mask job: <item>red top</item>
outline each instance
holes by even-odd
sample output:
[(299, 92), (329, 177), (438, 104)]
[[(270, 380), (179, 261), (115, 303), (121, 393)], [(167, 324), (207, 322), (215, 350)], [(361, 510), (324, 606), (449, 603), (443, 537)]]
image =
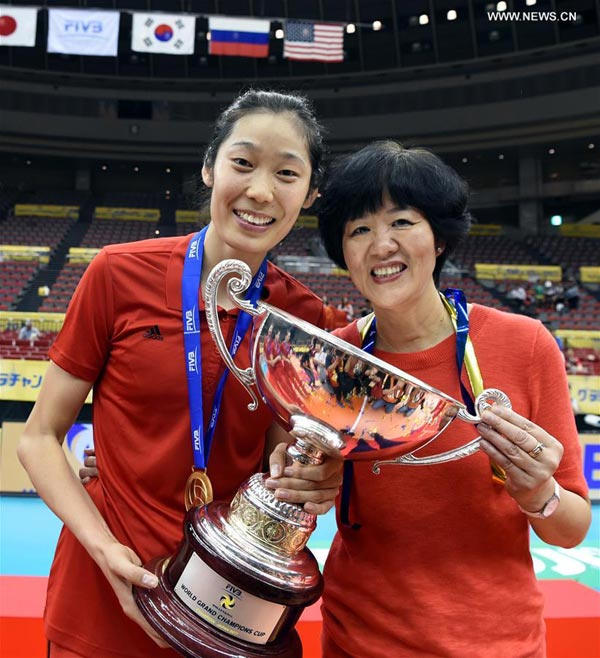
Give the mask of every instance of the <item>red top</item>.
[[(93, 423), (95, 446), (100, 476), (86, 487), (114, 535), (138, 554), (142, 561), (173, 553), (181, 539), (184, 513), (184, 488), (193, 463), (181, 312), (181, 277), (186, 250), (192, 235), (108, 246), (95, 257), (82, 278), (69, 307), (62, 330), (49, 352), (55, 364), (77, 377), (94, 382)], [(98, 658), (176, 656), (175, 652), (159, 650), (140, 628), (123, 615), (113, 592), (96, 564), (68, 530), (63, 528), (50, 574), (45, 619), (47, 638), (85, 656)], [(266, 431), (274, 417), (262, 402), (254, 413), (247, 410), (250, 397), (232, 374), (227, 380), (208, 468), (216, 499), (230, 499), (242, 481), (261, 467)], [(322, 324), (323, 307), (319, 299), (292, 277), (269, 263), (262, 298), (315, 324)], [(225, 367), (209, 334), (200, 298), (204, 415), (208, 422), (217, 383)], [(229, 345), (239, 310), (218, 311), (225, 339)], [(249, 330), (235, 360), (243, 369), (249, 365)]]
[[(350, 522), (363, 524), (358, 531), (339, 525), (325, 568), (325, 589), (323, 598), (324, 658), (411, 656), (477, 658), (517, 657), (542, 658), (545, 653), (543, 600), (535, 578), (529, 547), (529, 523), (502, 485), (492, 481), (489, 458), (481, 451), (463, 460), (430, 466), (382, 466), (380, 475), (373, 475), (369, 462), (355, 462), (349, 514)], [(581, 454), (562, 357), (554, 339), (538, 321), (474, 304), (470, 314), (470, 331), (485, 387), (499, 388), (508, 395), (516, 412), (534, 421), (563, 443), (565, 450), (556, 478), (562, 486), (583, 496), (588, 494), (582, 471)], [(375, 355), (461, 401), (455, 358), (456, 340), (454, 334), (429, 350), (399, 355), (376, 350)], [(478, 436), (475, 427), (457, 419), (419, 455), (439, 453), (459, 446)], [(337, 333), (354, 345), (361, 345), (355, 322)], [(465, 372), (462, 381), (470, 389)]]

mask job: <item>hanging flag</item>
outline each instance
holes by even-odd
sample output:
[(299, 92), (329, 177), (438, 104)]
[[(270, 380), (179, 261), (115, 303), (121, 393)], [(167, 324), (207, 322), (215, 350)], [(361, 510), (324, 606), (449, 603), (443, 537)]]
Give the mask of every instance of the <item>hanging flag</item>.
[(343, 62), (343, 41), (344, 25), (316, 23), (305, 21), (286, 21), (283, 56), (288, 59), (299, 60), (329, 62)]
[(268, 56), (270, 19), (249, 19), (234, 17), (209, 16), (209, 24), (210, 38), (209, 55), (227, 55), (259, 58)]
[(0, 46), (22, 46), (31, 47), (35, 46), (38, 8), (32, 7), (18, 7), (14, 6), (0, 5)]
[(49, 8), (48, 48), (48, 52), (82, 55), (111, 56), (117, 56), (117, 50), (120, 15), (118, 11), (104, 11), (69, 9), (59, 9)]
[(195, 28), (195, 16), (162, 14), (133, 13), (133, 20), (131, 47), (132, 51), (182, 55), (189, 55), (194, 53)]

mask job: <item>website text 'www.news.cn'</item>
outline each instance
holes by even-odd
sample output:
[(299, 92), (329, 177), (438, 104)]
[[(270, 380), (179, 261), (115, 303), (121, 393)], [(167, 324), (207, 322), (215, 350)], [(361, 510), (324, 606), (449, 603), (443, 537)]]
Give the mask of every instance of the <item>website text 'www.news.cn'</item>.
[(514, 22), (576, 22), (578, 17), (577, 12), (569, 11), (563, 11), (559, 12), (553, 11), (487, 11), (488, 21)]

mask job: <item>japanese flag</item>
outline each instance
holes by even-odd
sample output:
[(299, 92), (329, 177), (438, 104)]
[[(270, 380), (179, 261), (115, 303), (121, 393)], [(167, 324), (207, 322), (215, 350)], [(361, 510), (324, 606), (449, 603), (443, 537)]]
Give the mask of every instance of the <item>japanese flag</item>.
[(36, 36), (37, 16), (38, 8), (9, 6), (7, 5), (0, 5), (0, 46), (22, 46), (31, 47), (35, 46)]
[(155, 53), (188, 55), (194, 53), (195, 21), (195, 16), (160, 14), (134, 13), (133, 18), (131, 50), (139, 52), (148, 52)]

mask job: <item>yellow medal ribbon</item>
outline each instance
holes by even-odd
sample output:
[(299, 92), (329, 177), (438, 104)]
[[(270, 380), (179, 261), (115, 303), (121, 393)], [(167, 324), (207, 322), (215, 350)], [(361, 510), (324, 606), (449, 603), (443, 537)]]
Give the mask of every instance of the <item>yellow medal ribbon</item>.
[[(467, 336), (465, 348), (464, 363), (471, 388), (475, 398), (484, 390), (483, 381), (481, 373), (470, 336)], [(440, 297), (449, 316), (452, 322), (455, 332), (457, 331), (457, 314), (453, 305), (440, 292)], [(498, 465), (492, 462), (491, 466), (492, 474), (492, 479), (496, 482), (503, 484), (506, 480), (506, 471)], [(374, 312), (366, 316), (363, 328), (359, 331), (363, 344), (375, 317)]]

